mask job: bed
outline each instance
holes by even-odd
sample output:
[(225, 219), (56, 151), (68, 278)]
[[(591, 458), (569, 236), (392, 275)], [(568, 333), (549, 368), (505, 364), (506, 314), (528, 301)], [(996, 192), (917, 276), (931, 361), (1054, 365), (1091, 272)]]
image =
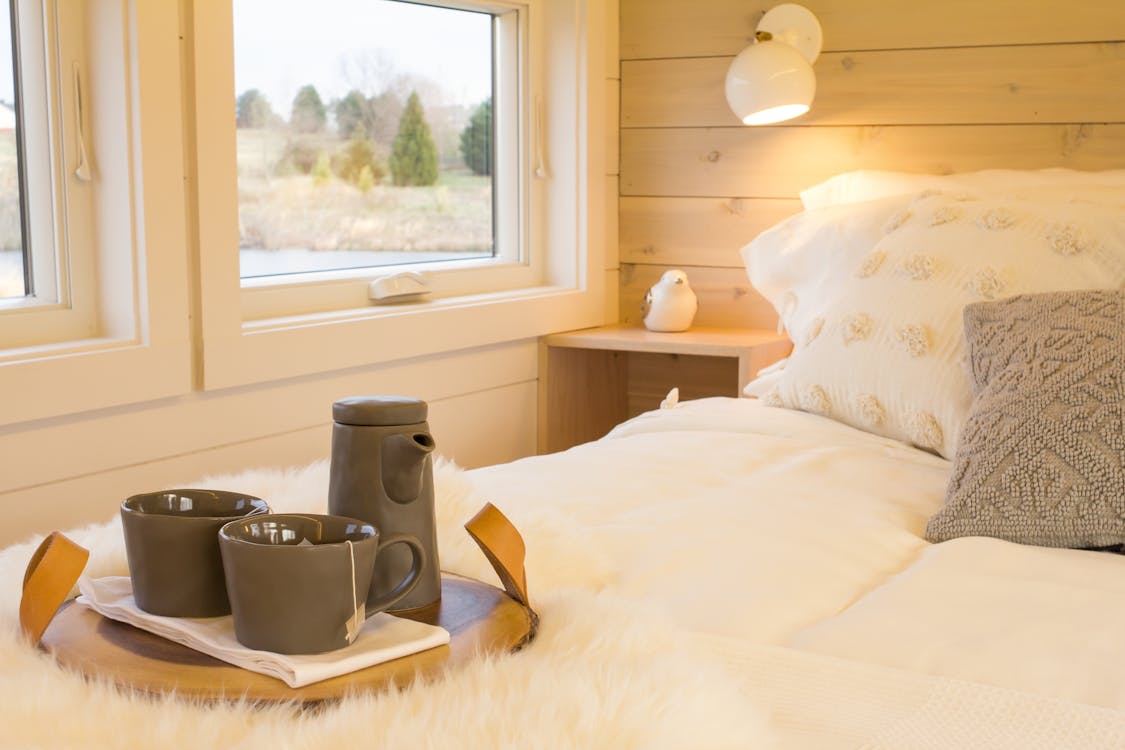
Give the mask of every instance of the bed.
[[(808, 211), (757, 238), (745, 252), (751, 280), (777, 309), (796, 351), (748, 388), (758, 398), (697, 400), (643, 414), (591, 444), (466, 473), (442, 461), (434, 469), (443, 568), (491, 581), (490, 567), (460, 526), (487, 500), (510, 516), (527, 541), (527, 577), (543, 628), (531, 647), (394, 692), (358, 695), (322, 708), (207, 706), (129, 696), (64, 672), (16, 638), (15, 603), (32, 542), (0, 552), (2, 743), (13, 747), (107, 746), (366, 747), (1117, 748), (1125, 746), (1125, 674), (1119, 635), (1125, 631), (1125, 558), (1112, 549), (1125, 540), (1125, 234), (1119, 176), (1048, 172), (995, 184), (995, 173), (920, 185), (897, 175), (851, 175), (807, 196)], [(324, 510), (328, 466), (322, 463), (298, 469), (208, 478), (208, 485), (265, 496), (276, 510)], [(93, 552), (87, 575), (121, 574), (126, 570), (118, 521), (70, 532)], [(1019, 502), (980, 501), (1004, 490)]]

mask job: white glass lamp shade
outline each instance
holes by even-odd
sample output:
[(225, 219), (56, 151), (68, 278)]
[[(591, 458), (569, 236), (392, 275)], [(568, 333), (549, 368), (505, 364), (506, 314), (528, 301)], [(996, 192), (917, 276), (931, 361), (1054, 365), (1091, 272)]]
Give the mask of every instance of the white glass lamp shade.
[(812, 67), (806, 57), (794, 47), (779, 41), (765, 40), (749, 46), (736, 57), (727, 72), (725, 87), (727, 101), (733, 112), (746, 125), (760, 125), (778, 122), (796, 117), (808, 111), (815, 95), (816, 81)]

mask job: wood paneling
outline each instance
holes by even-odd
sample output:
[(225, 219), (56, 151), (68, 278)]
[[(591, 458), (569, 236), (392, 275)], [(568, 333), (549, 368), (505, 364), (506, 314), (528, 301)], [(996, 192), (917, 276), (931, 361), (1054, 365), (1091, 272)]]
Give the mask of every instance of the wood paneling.
[[(340, 390), (336, 395), (319, 399), (320, 411), (327, 410), (327, 417), (315, 425), (274, 435), (248, 437), (236, 443), (215, 445), (173, 456), (150, 457), (139, 451), (134, 463), (63, 479), (51, 480), (26, 488), (0, 493), (0, 506), (9, 509), (6, 523), (0, 530), (0, 548), (33, 535), (105, 521), (114, 516), (122, 499), (132, 494), (176, 486), (208, 486), (206, 477), (242, 471), (250, 467), (300, 466), (328, 456), (331, 441), (330, 408), (333, 398), (358, 393), (413, 392), (402, 386), (383, 388), (379, 382), (369, 382), (366, 388)], [(532, 380), (429, 400), (429, 424), (438, 444), (438, 452), (465, 468), (508, 462), (535, 453), (537, 381)], [(68, 462), (82, 457), (85, 451), (105, 452), (106, 435), (127, 436), (126, 428), (109, 425), (80, 450), (64, 440), (53, 455), (65, 457)], [(426, 369), (454, 371), (473, 381), (472, 371), (484, 371), (483, 360), (414, 365), (414, 382), (427, 381)], [(279, 396), (271, 407), (278, 412), (300, 404)], [(15, 459), (4, 466), (15, 468), (28, 454), (16, 454), (9, 445), (6, 455)], [(228, 405), (231, 422), (243, 421), (242, 410)], [(155, 436), (150, 419), (148, 428), (141, 428), (141, 436)], [(536, 354), (532, 349), (530, 370), (534, 373)], [(514, 375), (523, 376), (522, 365)]]
[[(825, 51), (1014, 45), (1125, 40), (1125, 13), (1120, 0), (1082, 0), (1068, 4), (1054, 0), (945, 0), (925, 2), (902, 0), (801, 0), (817, 16), (823, 29)], [(621, 58), (626, 59), (735, 55), (749, 43), (760, 16), (778, 2), (769, 0), (621, 0)]]
[(915, 3), (902, 0), (802, 0), (818, 17), (824, 33), (824, 51), (816, 64), (817, 94), (811, 111), (801, 118), (772, 127), (752, 128), (740, 126), (725, 104), (724, 77), (731, 58), (749, 44), (757, 22), (774, 0), (621, 0), (620, 297), (621, 322), (638, 322), (640, 299), (668, 266), (685, 268), (700, 298), (699, 324), (723, 326), (774, 325), (773, 309), (749, 287), (737, 250), (765, 229), (799, 209), (798, 192), (834, 175), (859, 168), (942, 174), (991, 168), (1039, 169), (1051, 166), (1095, 170), (1125, 167), (1125, 1), (1085, 0), (1070, 5), (1051, 0), (947, 0)]
[[(1125, 89), (1125, 43), (901, 50), (823, 54), (815, 64), (818, 92), (811, 111), (793, 124), (814, 125), (1121, 122), (1125, 120), (1125, 95), (1104, 96), (1107, 86)], [(622, 65), (621, 127), (740, 126), (724, 100), (724, 79), (732, 57), (624, 61)]]
[[(742, 268), (692, 267), (681, 266), (688, 276), (689, 281), (699, 300), (699, 310), (693, 323), (698, 326), (729, 327), (774, 328), (778, 320), (771, 305), (750, 286), (746, 273)], [(623, 264), (621, 271), (620, 302), (620, 324), (642, 325), (641, 306), (645, 293), (670, 266), (658, 265)]]
[[(12, 492), (120, 467), (128, 467), (214, 448), (245, 443), (331, 423), (331, 404), (336, 399), (363, 393), (407, 393), (434, 402), (536, 379), (537, 349), (531, 340), (515, 344), (464, 351), (380, 368), (354, 369), (331, 377), (286, 380), (272, 387), (206, 394), (94, 414), (59, 431), (53, 421), (45, 421), (30, 429), (0, 432), (0, 455), (13, 457), (0, 474), (0, 502)], [(450, 448), (438, 433), (439, 453)], [(67, 457), (60, 467), (59, 456)], [(269, 463), (265, 453), (261, 463)]]
[(440, 454), (466, 469), (509, 462), (535, 453), (537, 436), (537, 408), (538, 380), (529, 380), (430, 402), (428, 420)]
[(857, 169), (885, 169), (942, 174), (991, 168), (1024, 168), (1069, 167), (1079, 169), (1125, 168), (1125, 124), (1102, 125), (999, 125), (721, 128), (623, 129), (621, 195), (668, 196), (704, 196), (797, 197), (800, 190), (841, 172)]
[(708, 266), (734, 268), (743, 268), (739, 250), (761, 232), (802, 209), (798, 199), (681, 198), (623, 197), (620, 201), (620, 243), (621, 263)]

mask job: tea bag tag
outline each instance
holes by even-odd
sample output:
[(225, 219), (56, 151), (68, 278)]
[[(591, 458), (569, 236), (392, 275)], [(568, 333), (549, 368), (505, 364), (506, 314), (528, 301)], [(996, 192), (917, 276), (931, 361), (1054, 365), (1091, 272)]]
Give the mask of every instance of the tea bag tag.
[[(357, 605), (352, 616), (345, 621), (346, 635), (347, 643), (352, 644), (356, 640), (363, 625), (366, 619), (366, 605), (365, 601), (361, 601)], [(352, 593), (352, 601), (356, 602), (356, 576), (354, 547), (350, 539), (347, 544), (349, 550), (351, 565)]]

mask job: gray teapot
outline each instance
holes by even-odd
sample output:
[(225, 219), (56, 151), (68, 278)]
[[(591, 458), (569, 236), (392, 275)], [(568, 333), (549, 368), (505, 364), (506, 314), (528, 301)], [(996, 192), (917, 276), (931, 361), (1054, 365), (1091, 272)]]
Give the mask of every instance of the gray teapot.
[[(434, 604), (441, 599), (440, 567), (437, 547), (431, 455), (435, 446), (427, 421), (427, 403), (418, 399), (395, 396), (368, 396), (342, 399), (333, 404), (333, 427), (328, 504), (329, 513), (361, 519), (373, 523), (382, 535), (403, 534), (417, 537), (426, 557), (415, 588), (398, 602), (394, 611), (410, 610)], [(405, 577), (412, 565), (412, 555), (405, 545), (394, 545), (380, 553), (367, 598), (372, 602), (384, 596)]]

